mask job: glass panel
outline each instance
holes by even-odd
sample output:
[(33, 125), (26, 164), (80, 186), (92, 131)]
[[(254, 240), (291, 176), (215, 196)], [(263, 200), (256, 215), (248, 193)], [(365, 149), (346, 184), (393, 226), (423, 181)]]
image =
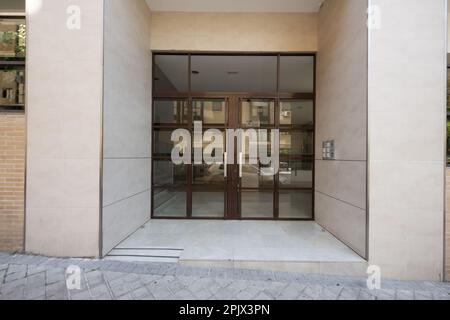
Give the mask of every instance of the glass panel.
[(312, 155), (314, 151), (313, 142), (313, 132), (280, 132), (280, 156), (285, 156)]
[(153, 184), (156, 186), (177, 186), (186, 184), (186, 165), (174, 165), (171, 160), (153, 160)]
[(186, 101), (180, 100), (155, 100), (154, 105), (153, 118), (153, 122), (159, 124), (188, 124), (188, 110)]
[(243, 191), (241, 194), (241, 213), (243, 218), (273, 218), (273, 191), (265, 192), (267, 191)]
[(7, 105), (11, 106), (18, 105), (23, 105), (25, 100), (25, 72), (23, 68), (13, 67), (5, 67), (0, 70), (0, 105)]
[(192, 90), (196, 92), (277, 92), (277, 56), (221, 56), (215, 55), (211, 56), (203, 55), (194, 55), (192, 58), (192, 73), (191, 77), (192, 81)]
[(154, 154), (158, 156), (171, 156), (172, 151), (174, 147), (178, 144), (171, 141), (172, 130), (155, 130), (154, 133)]
[(193, 113), (194, 121), (201, 121), (205, 124), (226, 124), (226, 102), (223, 100), (194, 100), (193, 103)]
[(242, 188), (252, 188), (273, 187), (274, 180), (272, 175), (263, 175), (261, 171), (262, 165), (243, 165), (242, 170), (242, 179), (241, 184)]
[(24, 58), (26, 49), (26, 27), (24, 19), (16, 19), (0, 18), (0, 57), (5, 57), (12, 58), (16, 57)]
[(280, 92), (296, 92), (309, 93), (314, 92), (314, 56), (280, 56)]
[(186, 217), (186, 191), (175, 191), (165, 188), (167, 189), (155, 189), (154, 194), (154, 216), (159, 217)]
[(282, 101), (280, 105), (280, 125), (298, 126), (313, 125), (314, 123), (314, 106), (313, 101), (305, 100), (301, 100), (297, 101)]
[(312, 161), (280, 161), (280, 167), (279, 176), (280, 188), (312, 188), (313, 182), (313, 166)]
[(279, 217), (286, 219), (312, 219), (312, 192), (308, 191), (280, 191), (279, 200)]
[(193, 184), (198, 185), (212, 185), (210, 184), (219, 185), (224, 185), (225, 181), (224, 172), (224, 166), (220, 164), (216, 164), (212, 165), (202, 164), (204, 165), (193, 165)]
[[(260, 154), (260, 149), (265, 147), (266, 152), (267, 156), (271, 156), (272, 140), (271, 131), (268, 129), (261, 129), (266, 131), (266, 135), (261, 135), (258, 129), (256, 133), (257, 140), (253, 140), (252, 136), (248, 134), (248, 131), (246, 130), (247, 134), (243, 135), (244, 148), (243, 152), (246, 163), (248, 163), (251, 156), (254, 160), (254, 157), (258, 158)], [(258, 152), (255, 154), (251, 154), (251, 150), (253, 153)]]
[(188, 55), (155, 55), (154, 78), (154, 82), (155, 90), (161, 92), (188, 92)]
[(192, 197), (192, 216), (195, 217), (223, 218), (225, 210), (225, 195), (223, 191), (219, 192), (193, 192)]
[(273, 100), (246, 100), (242, 101), (241, 112), (241, 122), (242, 126), (247, 127), (252, 127), (257, 128), (263, 125), (273, 125), (275, 116), (274, 115), (274, 107), (275, 105)]
[(225, 149), (226, 143), (226, 135), (225, 131), (222, 131), (222, 143), (221, 145), (219, 140), (217, 143), (219, 147), (219, 144), (222, 148), (214, 148), (216, 145), (208, 139), (208, 140), (204, 139), (205, 134), (206, 130), (204, 130), (202, 138), (198, 137), (194, 134), (192, 134), (193, 142), (192, 147), (193, 153), (193, 157), (192, 158), (194, 162), (195, 158), (194, 156), (197, 149), (197, 144), (202, 146), (202, 148), (199, 152), (203, 155), (206, 152), (212, 152), (208, 155), (214, 158), (216, 155), (221, 158), (220, 159), (220, 163), (224, 162), (223, 161), (223, 153), (226, 148)]

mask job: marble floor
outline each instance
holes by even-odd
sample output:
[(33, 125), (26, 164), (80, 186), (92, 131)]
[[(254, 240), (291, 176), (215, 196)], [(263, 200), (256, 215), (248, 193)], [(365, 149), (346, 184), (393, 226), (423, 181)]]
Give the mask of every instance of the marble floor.
[(365, 261), (349, 248), (314, 222), (292, 221), (227, 221), (205, 220), (151, 220), (119, 245), (117, 249), (122, 250), (131, 249), (149, 249), (153, 250), (166, 249), (180, 251), (179, 261), (215, 261), (308, 262), (361, 262)]

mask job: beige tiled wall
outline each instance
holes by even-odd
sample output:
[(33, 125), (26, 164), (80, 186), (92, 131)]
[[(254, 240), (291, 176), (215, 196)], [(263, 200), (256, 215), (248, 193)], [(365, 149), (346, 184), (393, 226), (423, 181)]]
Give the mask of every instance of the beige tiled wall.
[(446, 0), (423, 1), (419, 0), (371, 0), (371, 4), (377, 6), (381, 13), (380, 28), (370, 29), (369, 78), (369, 187), (370, 222), (369, 243), (370, 263), (380, 266), (384, 277), (436, 280), (443, 280), (443, 243), (445, 154), (446, 82), (446, 33), (447, 29), (446, 10)]
[(150, 218), (150, 174), (151, 162), (150, 158), (151, 108), (151, 84), (150, 11), (144, 0), (107, 0), (105, 4), (105, 41), (104, 92), (103, 197), (102, 252), (106, 254)]
[(210, 51), (295, 51), (315, 52), (317, 48), (317, 13), (207, 13), (163, 12), (152, 12), (151, 46), (153, 50), (177, 50)]
[(17, 113), (13, 112), (5, 113), (0, 112), (0, 251), (19, 251), (23, 250), (24, 229), (24, 188), (25, 166), (25, 115), (22, 113)]
[[(45, 0), (37, 10), (30, 11), (34, 6), (27, 6), (27, 118), (28, 122), (26, 216), (26, 252), (56, 256), (90, 257), (99, 255), (101, 126), (103, 61), (103, 1), (81, 0)], [(67, 29), (68, 9), (72, 4), (81, 8), (81, 29)]]
[[(366, 181), (367, 163), (366, 159), (367, 141), (367, 34), (366, 22), (367, 0), (326, 0), (319, 13), (319, 48), (317, 58), (316, 146), (316, 196), (315, 205), (316, 221), (362, 256), (366, 257)], [(322, 141), (334, 140), (336, 147), (336, 161), (322, 161)]]

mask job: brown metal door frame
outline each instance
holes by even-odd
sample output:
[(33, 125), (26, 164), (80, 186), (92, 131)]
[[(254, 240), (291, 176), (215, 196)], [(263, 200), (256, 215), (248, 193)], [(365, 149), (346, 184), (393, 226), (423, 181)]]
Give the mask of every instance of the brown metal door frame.
[[(155, 71), (155, 55), (179, 55), (188, 57), (188, 92), (164, 92), (156, 90), (155, 84), (152, 80), (152, 107), (156, 99), (168, 99), (183, 100), (188, 103), (188, 123), (183, 125), (153, 123), (151, 138), (152, 146), (154, 146), (154, 131), (160, 129), (168, 130), (182, 127), (192, 131), (193, 127), (192, 114), (192, 101), (196, 99), (227, 99), (228, 121), (223, 128), (228, 129), (240, 129), (240, 99), (246, 98), (251, 99), (275, 99), (275, 126), (269, 126), (268, 129), (273, 127), (285, 131), (295, 131), (299, 129), (281, 126), (279, 122), (280, 103), (284, 100), (312, 100), (314, 104), (314, 117), (313, 138), (315, 142), (315, 110), (316, 92), (315, 88), (316, 78), (316, 61), (314, 61), (314, 92), (297, 93), (280, 91), (280, 59), (284, 56), (311, 56), (316, 58), (316, 54), (303, 52), (282, 53), (276, 52), (271, 53), (249, 52), (244, 53), (240, 52), (233, 53), (229, 52), (188, 52), (182, 51), (178, 52), (154, 51), (152, 56), (153, 62), (153, 75)], [(262, 55), (277, 56), (278, 61), (277, 80), (277, 91), (272, 93), (250, 92), (246, 93), (230, 92), (195, 92), (191, 90), (191, 55)], [(151, 211), (152, 218), (159, 219), (242, 219), (241, 214), (240, 188), (239, 167), (236, 160), (238, 156), (234, 151), (235, 160), (233, 165), (228, 165), (227, 176), (224, 187), (225, 196), (224, 207), (224, 218), (197, 218), (192, 216), (192, 190), (208, 191), (210, 187), (193, 186), (193, 178), (192, 165), (187, 165), (187, 183), (185, 187), (177, 187), (169, 186), (170, 189), (177, 189), (184, 190), (187, 194), (186, 217), (154, 217), (154, 196), (155, 188), (152, 188)], [(315, 157), (314, 153), (312, 157), (313, 171), (313, 188), (283, 188), (283, 190), (312, 190), (312, 210), (313, 217), (309, 219), (279, 218), (279, 193), (281, 189), (279, 185), (279, 172), (274, 178), (274, 185), (272, 189), (261, 189), (265, 190), (271, 190), (274, 196), (273, 218), (249, 218), (249, 220), (314, 220), (314, 197), (315, 169), (314, 162)], [(160, 158), (165, 160), (171, 158), (166, 156), (163, 157), (153, 154), (152, 161)], [(154, 179), (154, 173), (152, 169), (152, 186)], [(205, 124), (204, 129), (213, 127)], [(288, 157), (302, 159), (305, 156), (294, 157)], [(165, 187), (159, 185), (159, 190)]]

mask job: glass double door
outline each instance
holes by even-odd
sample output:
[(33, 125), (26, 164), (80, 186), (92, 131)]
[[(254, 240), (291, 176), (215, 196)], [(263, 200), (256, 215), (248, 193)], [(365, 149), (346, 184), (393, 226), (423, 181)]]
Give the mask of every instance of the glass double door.
[[(224, 97), (204, 97), (185, 100), (157, 99), (154, 104), (154, 116), (157, 120), (154, 131), (153, 143), (154, 147), (153, 168), (153, 217), (157, 218), (266, 219), (300, 219), (309, 220), (313, 218), (314, 103), (310, 100), (279, 99), (270, 97), (258, 98), (239, 95), (229, 95)], [(191, 132), (192, 143), (192, 164), (174, 165), (169, 158), (175, 143), (171, 141), (171, 133), (175, 125), (163, 124), (165, 117)], [(262, 150), (269, 156), (278, 153), (279, 158), (277, 166), (269, 165), (258, 156)], [(207, 135), (211, 128), (222, 136), (222, 141), (217, 141), (222, 148), (212, 149), (214, 139)], [(230, 142), (231, 135), (226, 130), (236, 131), (241, 128), (245, 133), (240, 143), (235, 135)], [(211, 156), (216, 158), (223, 153), (223, 161), (207, 162), (203, 156), (212, 150)], [(194, 128), (201, 123), (203, 135), (195, 135)], [(279, 130), (279, 135), (271, 136), (272, 130)], [(254, 129), (253, 134), (248, 133), (247, 129)]]

